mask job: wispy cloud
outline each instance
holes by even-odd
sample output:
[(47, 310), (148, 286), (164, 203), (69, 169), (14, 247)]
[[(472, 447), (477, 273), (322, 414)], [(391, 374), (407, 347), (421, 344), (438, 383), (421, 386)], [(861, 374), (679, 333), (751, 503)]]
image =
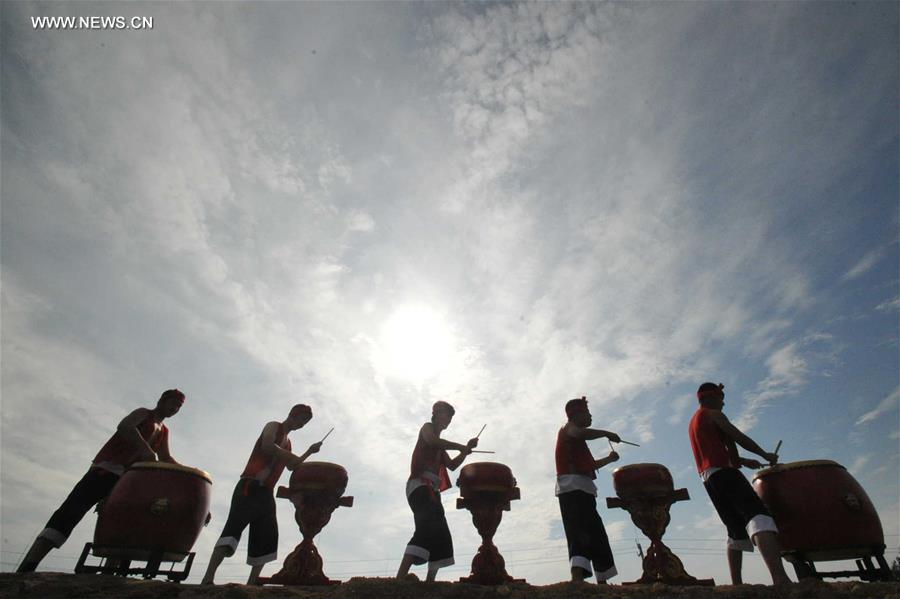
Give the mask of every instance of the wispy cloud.
[(868, 252), (852, 267), (841, 277), (841, 281), (849, 281), (858, 278), (873, 268), (885, 253), (884, 248), (878, 248)]
[(855, 458), (852, 464), (846, 469), (852, 474), (857, 477), (861, 477), (866, 471), (866, 467), (875, 455), (872, 454), (865, 454)]
[[(749, 4), (453, 3), (263, 3), (250, 7), (202, 4), (148, 4), (162, 26), (144, 34), (103, 37), (40, 34), (25, 27), (27, 4), (4, 9), (3, 130), (3, 542), (23, 546), (37, 523), (25, 510), (51, 512), (67, 483), (125, 413), (173, 384), (185, 388), (191, 399), (171, 425), (175, 457), (213, 471), (215, 514), (227, 510), (229, 488), (264, 422), (299, 400), (313, 404), (317, 418), (293, 437), (297, 448), (334, 424), (322, 458), (346, 465), (354, 493), (367, 499), (334, 519), (334, 559), (363, 559), (405, 542), (412, 521), (401, 492), (416, 431), (436, 399), (448, 399), (459, 409), (447, 437), (464, 440), (488, 422), (482, 443), (511, 465), (524, 493), (500, 530), (521, 543), (546, 538), (560, 517), (553, 499), (553, 445), (566, 398), (587, 394), (598, 424), (642, 443), (640, 458), (667, 461), (675, 474), (692, 469), (682, 427), (697, 384), (718, 371), (748, 381), (746, 423), (753, 423), (817, 378), (843, 346), (860, 342), (835, 329), (809, 334), (803, 325), (825, 313), (849, 311), (821, 282), (841, 278), (840, 256), (866, 256), (849, 272), (881, 272), (869, 246), (834, 249), (834, 239), (875, 239), (823, 199), (852, 195), (839, 182), (867, 183), (880, 148), (894, 142), (895, 87), (883, 73), (895, 73), (895, 35), (883, 27), (880, 43), (868, 34), (883, 21), (873, 8), (841, 6), (830, 12), (795, 3), (773, 11)], [(478, 542), (466, 514), (448, 510), (459, 547)], [(372, 531), (362, 543), (339, 542), (364, 525)], [(834, 64), (852, 64), (840, 82), (835, 86)], [(82, 12), (85, 5), (68, 3), (59, 10)], [(209, 550), (215, 530), (201, 538)]]
[(892, 311), (900, 310), (900, 296), (892, 299), (884, 301), (876, 306), (876, 310), (887, 312)]
[(802, 354), (798, 342), (793, 342), (779, 349), (769, 356), (766, 362), (768, 373), (767, 377), (760, 382), (753, 391), (745, 396), (746, 402), (740, 415), (736, 420), (736, 425), (742, 429), (752, 429), (758, 421), (760, 411), (774, 400), (796, 393), (800, 389), (806, 384), (809, 371), (809, 365)]
[(886, 397), (873, 409), (859, 417), (855, 424), (857, 426), (877, 420), (878, 418), (900, 406), (900, 385), (893, 392)]

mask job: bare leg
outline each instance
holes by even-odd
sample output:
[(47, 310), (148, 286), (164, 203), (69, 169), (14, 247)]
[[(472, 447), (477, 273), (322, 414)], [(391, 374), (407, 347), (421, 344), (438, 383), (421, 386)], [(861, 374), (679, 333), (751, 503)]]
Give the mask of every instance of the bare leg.
[(42, 560), (54, 546), (52, 542), (42, 537), (37, 537), (17, 569), (17, 573), (22, 573), (33, 572)]
[(753, 538), (755, 543), (759, 549), (768, 568), (772, 577), (774, 586), (784, 585), (791, 583), (784, 569), (780, 553), (780, 549), (776, 534), (774, 532), (766, 531), (757, 533)]
[(427, 572), (426, 578), (426, 582), (431, 582), (435, 581), (437, 572), (439, 570), (429, 568)]
[(588, 577), (588, 572), (582, 568), (576, 566), (571, 568), (571, 581), (583, 581)]
[(402, 559), (397, 573), (396, 578), (401, 579), (405, 577), (408, 573), (413, 561), (414, 556), (405, 553)]
[(210, 559), (206, 572), (200, 584), (205, 584), (209, 585), (214, 584), (214, 578), (218, 568), (226, 556), (227, 557), (230, 553), (230, 547), (222, 545), (215, 547)]
[(727, 553), (728, 564), (732, 582), (733, 585), (742, 585), (742, 552), (739, 550), (728, 548)]
[(260, 574), (264, 565), (263, 563), (258, 565), (253, 565), (251, 568), (251, 572), (248, 578), (247, 585), (260, 586), (259, 577)]

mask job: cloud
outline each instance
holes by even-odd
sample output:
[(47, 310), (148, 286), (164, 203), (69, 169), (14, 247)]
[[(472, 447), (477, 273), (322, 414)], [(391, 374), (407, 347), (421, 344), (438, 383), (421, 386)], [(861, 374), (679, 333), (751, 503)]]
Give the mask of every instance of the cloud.
[(858, 278), (872, 269), (885, 252), (881, 247), (870, 251), (866, 254), (840, 278), (845, 282)]
[(867, 464), (871, 461), (874, 456), (872, 453), (856, 457), (851, 466), (847, 470), (856, 477), (862, 477), (865, 471)]
[(895, 390), (881, 401), (875, 408), (859, 417), (854, 425), (857, 426), (877, 420), (880, 417), (898, 407), (900, 403), (900, 385)]
[(753, 391), (745, 395), (745, 405), (740, 415), (735, 422), (736, 426), (743, 430), (753, 429), (758, 420), (758, 413), (773, 401), (779, 398), (794, 394), (806, 384), (809, 371), (809, 366), (806, 358), (802, 355), (798, 342), (791, 342), (772, 353), (766, 361), (768, 375), (756, 387)]
[[(764, 373), (748, 395), (748, 420), (813, 379), (848, 340), (806, 335), (801, 324), (840, 306), (817, 274), (833, 259), (816, 235), (865, 237), (848, 219), (828, 220), (823, 198), (846, 197), (835, 182), (859, 173), (889, 133), (878, 98), (894, 96), (884, 77), (897, 44), (859, 50), (868, 21), (828, 17), (799, 4), (772, 12), (751, 5), (635, 6), (586, 3), (452, 4), (300, 4), (150, 6), (163, 28), (139, 37), (42, 36), (17, 25), (22, 7), (2, 11), (9, 55), (3, 71), (3, 504), (46, 507), (64, 495), (68, 473), (82, 467), (124, 413), (164, 386), (184, 386), (192, 400), (171, 424), (175, 457), (214, 471), (214, 511), (224, 516), (231, 487), (263, 423), (299, 400), (313, 404), (317, 417), (293, 438), (298, 449), (335, 426), (320, 458), (346, 465), (358, 506), (336, 514), (322, 543), (334, 543), (331, 558), (365, 560), (406, 542), (412, 520), (401, 494), (416, 433), (435, 399), (449, 399), (459, 411), (446, 437), (465, 440), (488, 422), (481, 444), (511, 465), (524, 493), (498, 532), (521, 545), (547, 537), (559, 519), (553, 489), (553, 446), (565, 399), (588, 394), (598, 424), (644, 444), (642, 455), (671, 461), (673, 473), (689, 470), (690, 453), (668, 451), (693, 399), (688, 391), (711, 372)], [(440, 358), (418, 364), (386, 341), (385, 327), (403, 306), (423, 306), (440, 317), (441, 328), (408, 327), (433, 338)], [(34, 516), (4, 511), (4, 539), (24, 545)], [(478, 543), (467, 514), (448, 510), (460, 548)], [(842, 85), (834, 85), (832, 64), (859, 59)], [(359, 544), (345, 543), (361, 526), (372, 532)], [(207, 529), (199, 545), (210, 551), (216, 531)], [(25, 481), (40, 459), (42, 480)]]
[(892, 311), (900, 310), (900, 296), (892, 299), (884, 301), (876, 306), (876, 310), (887, 312)]

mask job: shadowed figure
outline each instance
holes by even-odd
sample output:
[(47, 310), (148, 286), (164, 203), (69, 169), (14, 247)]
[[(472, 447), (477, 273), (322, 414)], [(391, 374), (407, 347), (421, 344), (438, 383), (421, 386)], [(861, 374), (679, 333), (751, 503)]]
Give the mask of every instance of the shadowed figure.
[[(464, 445), (440, 438), (440, 433), (449, 426), (455, 412), (454, 408), (447, 402), (439, 401), (433, 405), (431, 422), (427, 422), (421, 427), (411, 462), (411, 474), (406, 486), (407, 499), (414, 516), (415, 531), (406, 548), (397, 573), (397, 578), (404, 578), (408, 573), (411, 565), (428, 563), (427, 581), (433, 581), (439, 568), (454, 564), (452, 539), (439, 494), (451, 486), (447, 470), (455, 470), (479, 443), (477, 437), (471, 439)], [(461, 452), (451, 460), (445, 450), (455, 450)]]
[(739, 457), (736, 444), (762, 457), (772, 464), (778, 462), (777, 454), (767, 452), (733, 425), (723, 413), (724, 399), (724, 385), (707, 382), (700, 385), (697, 395), (700, 405), (690, 422), (689, 435), (698, 471), (708, 494), (728, 533), (727, 558), (733, 585), (742, 584), (742, 551), (752, 552), (754, 543), (759, 549), (776, 586), (790, 583), (782, 564), (777, 537), (778, 530), (770, 514), (739, 469), (742, 466), (758, 469), (764, 465), (756, 460)]
[(293, 471), (311, 455), (320, 451), (321, 441), (313, 444), (300, 457), (291, 452), (291, 444), (287, 434), (304, 426), (312, 419), (312, 408), (303, 404), (297, 404), (291, 409), (287, 418), (281, 422), (273, 421), (266, 424), (254, 446), (247, 464), (233, 491), (228, 518), (220, 537), (217, 541), (201, 584), (213, 584), (216, 571), (224, 559), (234, 554), (243, 531), (249, 526), (249, 537), (247, 562), (251, 569), (247, 584), (258, 585), (260, 574), (264, 565), (277, 559), (278, 532), (274, 494), (274, 488), (285, 468)]
[(607, 580), (617, 574), (611, 549), (602, 519), (597, 511), (596, 502), (595, 470), (619, 459), (618, 453), (612, 451), (604, 458), (595, 461), (587, 445), (587, 440), (607, 437), (610, 441), (619, 442), (621, 438), (616, 434), (605, 430), (589, 428), (592, 423), (592, 417), (585, 396), (566, 402), (565, 409), (568, 421), (558, 432), (555, 456), (557, 475), (556, 490), (568, 546), (571, 580), (580, 581), (595, 575), (598, 584), (606, 584)]
[(68, 538), (74, 528), (91, 508), (109, 495), (119, 478), (132, 463), (139, 462), (160, 461), (177, 463), (170, 454), (168, 442), (168, 428), (163, 424), (163, 420), (178, 413), (185, 400), (185, 395), (177, 389), (163, 391), (154, 409), (138, 408), (121, 420), (116, 431), (96, 455), (88, 471), (75, 486), (63, 503), (53, 514), (42, 531), (37, 537), (17, 569), (19, 573), (34, 571), (51, 549), (60, 547)]

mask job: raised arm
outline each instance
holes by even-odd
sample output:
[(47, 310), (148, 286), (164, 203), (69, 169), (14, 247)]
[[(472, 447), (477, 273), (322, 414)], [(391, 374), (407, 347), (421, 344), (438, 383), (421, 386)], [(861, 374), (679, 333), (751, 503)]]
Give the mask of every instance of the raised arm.
[(477, 446), (478, 440), (474, 438), (469, 441), (467, 445), (464, 445), (440, 438), (435, 432), (432, 423), (425, 423), (420, 430), (420, 434), (427, 445), (438, 449), (464, 451), (469, 450)]
[(139, 453), (139, 461), (157, 461), (157, 455), (142, 436), (137, 428), (143, 420), (147, 418), (151, 410), (144, 408), (138, 408), (122, 419), (117, 427), (117, 432), (127, 441), (133, 445), (135, 450)]
[(321, 447), (321, 442), (313, 443), (304, 454), (299, 456), (283, 448), (276, 443), (276, 437), (279, 426), (277, 422), (269, 422), (263, 429), (261, 444), (261, 451), (266, 454), (273, 456), (284, 464), (287, 469), (292, 471), (305, 461), (311, 455), (319, 451)]
[[(758, 455), (773, 464), (777, 462), (778, 458), (777, 454), (767, 452), (763, 449), (753, 440), (738, 429), (730, 422), (725, 414), (719, 411), (712, 412), (712, 418), (717, 427), (728, 437), (743, 448)], [(743, 465), (750, 465), (742, 458), (741, 461)], [(747, 462), (753, 463), (752, 459)]]
[(584, 427), (581, 427), (569, 421), (565, 426), (566, 433), (570, 436), (579, 439), (590, 440), (607, 437), (614, 442), (620, 442), (620, 437), (616, 434), (609, 431)]

